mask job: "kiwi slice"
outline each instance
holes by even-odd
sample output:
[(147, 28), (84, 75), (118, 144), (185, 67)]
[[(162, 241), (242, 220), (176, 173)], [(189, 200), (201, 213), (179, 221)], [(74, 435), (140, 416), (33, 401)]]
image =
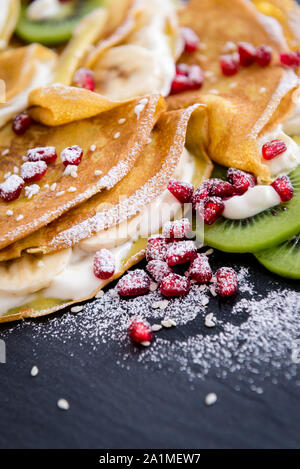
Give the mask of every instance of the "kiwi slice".
[(28, 19), (27, 12), (28, 4), (22, 4), (19, 20), (16, 29), (16, 33), (20, 38), (29, 43), (36, 42), (49, 46), (57, 45), (67, 41), (72, 38), (72, 33), (74, 28), (81, 19), (96, 8), (104, 4), (106, 0), (74, 0), (70, 2), (61, 3), (61, 12), (55, 17), (47, 19), (35, 21)]
[(300, 165), (289, 175), (294, 188), (294, 196), (292, 200), (288, 202), (264, 211), (250, 218), (241, 220), (230, 220), (222, 217), (218, 220), (213, 225), (205, 227), (205, 243), (210, 246), (226, 252), (240, 253), (249, 252), (255, 252), (276, 246), (290, 238), (300, 231)]
[(283, 277), (294, 279), (300, 279), (300, 233), (289, 240), (276, 247), (268, 249), (255, 253), (255, 256), (259, 262), (269, 270)]

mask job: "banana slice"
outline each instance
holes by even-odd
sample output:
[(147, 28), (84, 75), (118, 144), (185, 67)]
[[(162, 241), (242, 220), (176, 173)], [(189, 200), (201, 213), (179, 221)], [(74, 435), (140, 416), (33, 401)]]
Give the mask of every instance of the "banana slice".
[(20, 9), (20, 0), (6, 0), (3, 2), (1, 2), (0, 27), (0, 50), (6, 48), (10, 39), (10, 38), (13, 33), (17, 23), (19, 15)]
[(0, 291), (9, 294), (21, 296), (33, 293), (48, 286), (54, 277), (62, 271), (67, 265), (71, 257), (72, 249), (66, 249), (53, 254), (36, 256), (25, 254), (20, 258), (16, 260), (4, 262), (0, 263)]

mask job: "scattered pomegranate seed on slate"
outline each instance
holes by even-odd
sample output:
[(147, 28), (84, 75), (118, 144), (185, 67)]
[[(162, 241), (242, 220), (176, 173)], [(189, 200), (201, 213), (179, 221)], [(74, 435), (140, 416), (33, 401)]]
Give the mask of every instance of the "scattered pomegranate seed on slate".
[(198, 214), (205, 224), (210, 225), (216, 222), (217, 220), (222, 214), (225, 208), (224, 202), (223, 202), (221, 198), (217, 197), (208, 197), (203, 201), (203, 205), (202, 207), (199, 203), (198, 208)]
[(204, 182), (204, 187), (208, 188), (209, 194), (210, 196), (214, 196), (223, 198), (224, 197), (229, 197), (233, 195), (234, 191), (234, 187), (229, 182), (221, 180), (221, 179), (214, 178), (212, 179), (208, 179), (208, 180)]
[(255, 62), (256, 58), (256, 51), (255, 47), (251, 44), (246, 42), (240, 42), (238, 45), (238, 51), (240, 58), (240, 63), (241, 65), (246, 67), (251, 65)]
[(290, 67), (298, 67), (300, 64), (300, 57), (298, 53), (294, 52), (288, 52), (286, 53), (281, 53), (280, 56), (280, 63), (285, 66)]
[(172, 83), (171, 88), (170, 94), (172, 95), (191, 90), (197, 90), (201, 88), (203, 84), (204, 80), (204, 76), (202, 71), (200, 67), (196, 65), (189, 66), (185, 64), (178, 64), (176, 68), (176, 73)]
[(191, 200), (192, 204), (193, 210), (196, 210), (197, 209), (197, 205), (207, 197), (210, 195), (209, 188), (207, 185), (206, 187), (204, 183), (203, 185), (202, 185), (196, 189), (193, 195)]
[(45, 174), (47, 170), (47, 164), (43, 161), (37, 161), (35, 162), (26, 162), (22, 164), (21, 168), (21, 172), (20, 174), (22, 179), (27, 183), (28, 183), (41, 180), (42, 178)]
[(273, 140), (273, 141), (265, 143), (262, 148), (262, 152), (263, 158), (267, 160), (271, 160), (280, 154), (284, 153), (287, 149), (287, 147), (284, 141), (280, 140)]
[(256, 63), (262, 67), (266, 67), (267, 66), (271, 63), (272, 57), (272, 51), (271, 47), (266, 45), (261, 45), (263, 46), (258, 47), (256, 51)]
[(156, 260), (152, 260), (147, 264), (146, 268), (147, 270), (156, 282), (161, 283), (163, 279), (169, 275), (172, 271), (170, 267), (163, 260), (155, 259)]
[(166, 257), (166, 261), (169, 266), (173, 266), (175, 265), (182, 264), (193, 261), (197, 256), (197, 250), (195, 245), (193, 241), (179, 241), (170, 245), (167, 251)]
[(24, 185), (24, 180), (19, 176), (14, 174), (14, 175), (9, 176), (4, 182), (0, 184), (0, 197), (6, 202), (10, 202), (15, 200), (18, 199), (21, 193), (22, 189)]
[(166, 240), (163, 236), (159, 235), (160, 236), (152, 236), (148, 238), (146, 252), (146, 257), (147, 261), (156, 260), (164, 260), (166, 253), (167, 249), (167, 245)]
[(144, 345), (142, 344), (148, 345), (153, 339), (153, 333), (152, 329), (150, 325), (147, 321), (134, 318), (136, 319), (133, 319), (129, 327), (129, 335), (131, 339), (135, 342)]
[(282, 175), (277, 178), (271, 185), (276, 191), (279, 195), (281, 199), (282, 202), (286, 202), (292, 199), (294, 194), (294, 190), (291, 182), (288, 176), (284, 175)]
[(212, 272), (207, 256), (203, 254), (198, 254), (198, 255), (192, 262), (189, 268), (186, 273), (187, 276), (191, 279), (201, 283), (206, 283), (210, 281), (212, 277)]
[(178, 201), (182, 203), (182, 204), (190, 202), (192, 196), (194, 191), (194, 188), (192, 184), (186, 182), (182, 182), (175, 180), (171, 180), (168, 185), (168, 190), (176, 197)]
[(236, 55), (225, 54), (220, 57), (220, 64), (221, 70), (224, 76), (230, 76), (234, 75), (238, 72), (239, 68), (239, 62), (235, 56)]
[(165, 296), (168, 297), (175, 297), (184, 295), (188, 293), (190, 289), (190, 282), (188, 278), (180, 276), (180, 275), (174, 273), (170, 273), (162, 282), (160, 288), (161, 293)]
[(52, 163), (53, 162), (57, 159), (57, 155), (55, 147), (49, 146), (47, 147), (38, 147), (30, 149), (27, 151), (27, 155), (28, 161), (34, 162), (39, 161), (43, 161), (48, 164)]
[(216, 274), (217, 284), (217, 291), (219, 295), (223, 297), (227, 297), (232, 295), (236, 293), (238, 286), (238, 281), (236, 273), (233, 268), (226, 267), (222, 267), (217, 270)]
[(163, 227), (163, 236), (168, 240), (166, 241), (182, 240), (187, 238), (191, 236), (192, 232), (192, 228), (190, 222), (187, 218), (183, 218), (183, 219), (165, 223)]
[(251, 173), (246, 172), (235, 168), (229, 168), (227, 172), (227, 178), (230, 183), (234, 186), (234, 193), (241, 195), (247, 191), (249, 187), (253, 187), (256, 185), (257, 181), (255, 176)]
[(76, 165), (77, 167), (80, 163), (83, 155), (83, 151), (82, 148), (77, 145), (73, 145), (75, 146), (68, 147), (64, 149), (61, 153), (61, 157), (62, 161), (65, 166), (72, 165)]
[(130, 272), (126, 275), (122, 277), (119, 281), (117, 285), (117, 289), (121, 297), (122, 296), (136, 296), (145, 294), (149, 292), (150, 288), (150, 278), (143, 270), (137, 269), (137, 270)]
[(104, 280), (108, 279), (112, 277), (115, 271), (115, 259), (113, 255), (109, 250), (105, 249), (102, 249), (95, 253), (93, 267), (94, 275), (98, 278), (102, 280)]
[(190, 28), (186, 27), (182, 27), (180, 30), (181, 36), (184, 42), (184, 51), (188, 53), (192, 53), (196, 52), (197, 49), (199, 44), (199, 38), (195, 32)]
[(23, 134), (30, 128), (31, 124), (31, 118), (28, 113), (24, 111), (16, 115), (13, 119), (12, 126), (13, 130), (17, 135), (21, 135)]
[(94, 76), (92, 70), (85, 68), (80, 68), (75, 72), (73, 80), (73, 84), (78, 87), (86, 89), (92, 91), (94, 91), (95, 87), (95, 83)]

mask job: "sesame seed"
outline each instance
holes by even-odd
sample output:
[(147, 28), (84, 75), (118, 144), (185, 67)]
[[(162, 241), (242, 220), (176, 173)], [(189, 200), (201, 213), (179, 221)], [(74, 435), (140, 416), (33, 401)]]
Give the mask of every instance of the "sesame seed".
[(120, 132), (116, 132), (114, 135), (114, 139), (118, 139), (120, 136)]
[(71, 186), (72, 187), (70, 187), (67, 189), (68, 190), (66, 191), (71, 193), (76, 191), (77, 190), (76, 187)]
[(163, 326), (159, 324), (153, 324), (152, 327), (152, 331), (156, 332), (162, 329)]
[(75, 306), (71, 308), (71, 312), (73, 313), (77, 313), (83, 310), (83, 306), (78, 305), (80, 306)]
[(7, 155), (9, 153), (9, 149), (6, 149), (2, 151), (1, 154), (3, 156)]
[(57, 405), (59, 409), (64, 410), (69, 410), (70, 406), (67, 400), (63, 398), (61, 398), (57, 401)]
[(57, 184), (58, 183), (53, 183), (50, 187), (50, 191), (55, 191)]
[(25, 217), (21, 214), (16, 217), (16, 221), (19, 221), (23, 219)]
[(207, 256), (211, 255), (214, 251), (213, 249), (208, 249), (204, 254)]
[(36, 377), (38, 375), (39, 371), (38, 367), (37, 366), (33, 366), (30, 373), (32, 377)]
[(151, 343), (148, 341), (143, 341), (145, 342), (141, 342), (141, 346), (142, 344), (145, 348), (146, 347), (150, 346)]
[(126, 118), (122, 118), (120, 119), (119, 119), (118, 123), (121, 125), (125, 123), (126, 122)]
[(205, 326), (209, 328), (212, 328), (216, 326), (215, 318), (214, 317), (213, 313), (209, 313), (205, 318)]
[(205, 398), (205, 404), (208, 406), (210, 406), (216, 403), (217, 399), (217, 395), (214, 393), (209, 393)]
[(64, 190), (59, 192), (55, 195), (58, 197), (61, 196), (65, 194), (65, 191)]

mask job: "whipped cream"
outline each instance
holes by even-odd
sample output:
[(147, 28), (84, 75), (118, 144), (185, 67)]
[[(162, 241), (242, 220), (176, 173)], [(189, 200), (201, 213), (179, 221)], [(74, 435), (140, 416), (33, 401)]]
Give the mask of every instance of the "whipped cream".
[(286, 120), (282, 125), (282, 129), (286, 134), (291, 135), (299, 135), (300, 133), (300, 100), (298, 99), (297, 101), (293, 112)]
[(271, 132), (264, 134), (258, 141), (261, 153), (262, 151), (262, 147), (264, 144), (273, 140), (281, 140), (285, 142), (287, 147), (287, 150), (271, 160), (266, 160), (262, 157), (262, 162), (269, 167), (270, 172), (272, 179), (283, 173), (287, 174), (296, 168), (300, 163), (300, 149), (296, 142), (284, 132), (280, 124), (276, 129)]
[(28, 20), (36, 21), (50, 19), (58, 15), (60, 12), (62, 5), (59, 0), (34, 0), (28, 7), (26, 12)]

